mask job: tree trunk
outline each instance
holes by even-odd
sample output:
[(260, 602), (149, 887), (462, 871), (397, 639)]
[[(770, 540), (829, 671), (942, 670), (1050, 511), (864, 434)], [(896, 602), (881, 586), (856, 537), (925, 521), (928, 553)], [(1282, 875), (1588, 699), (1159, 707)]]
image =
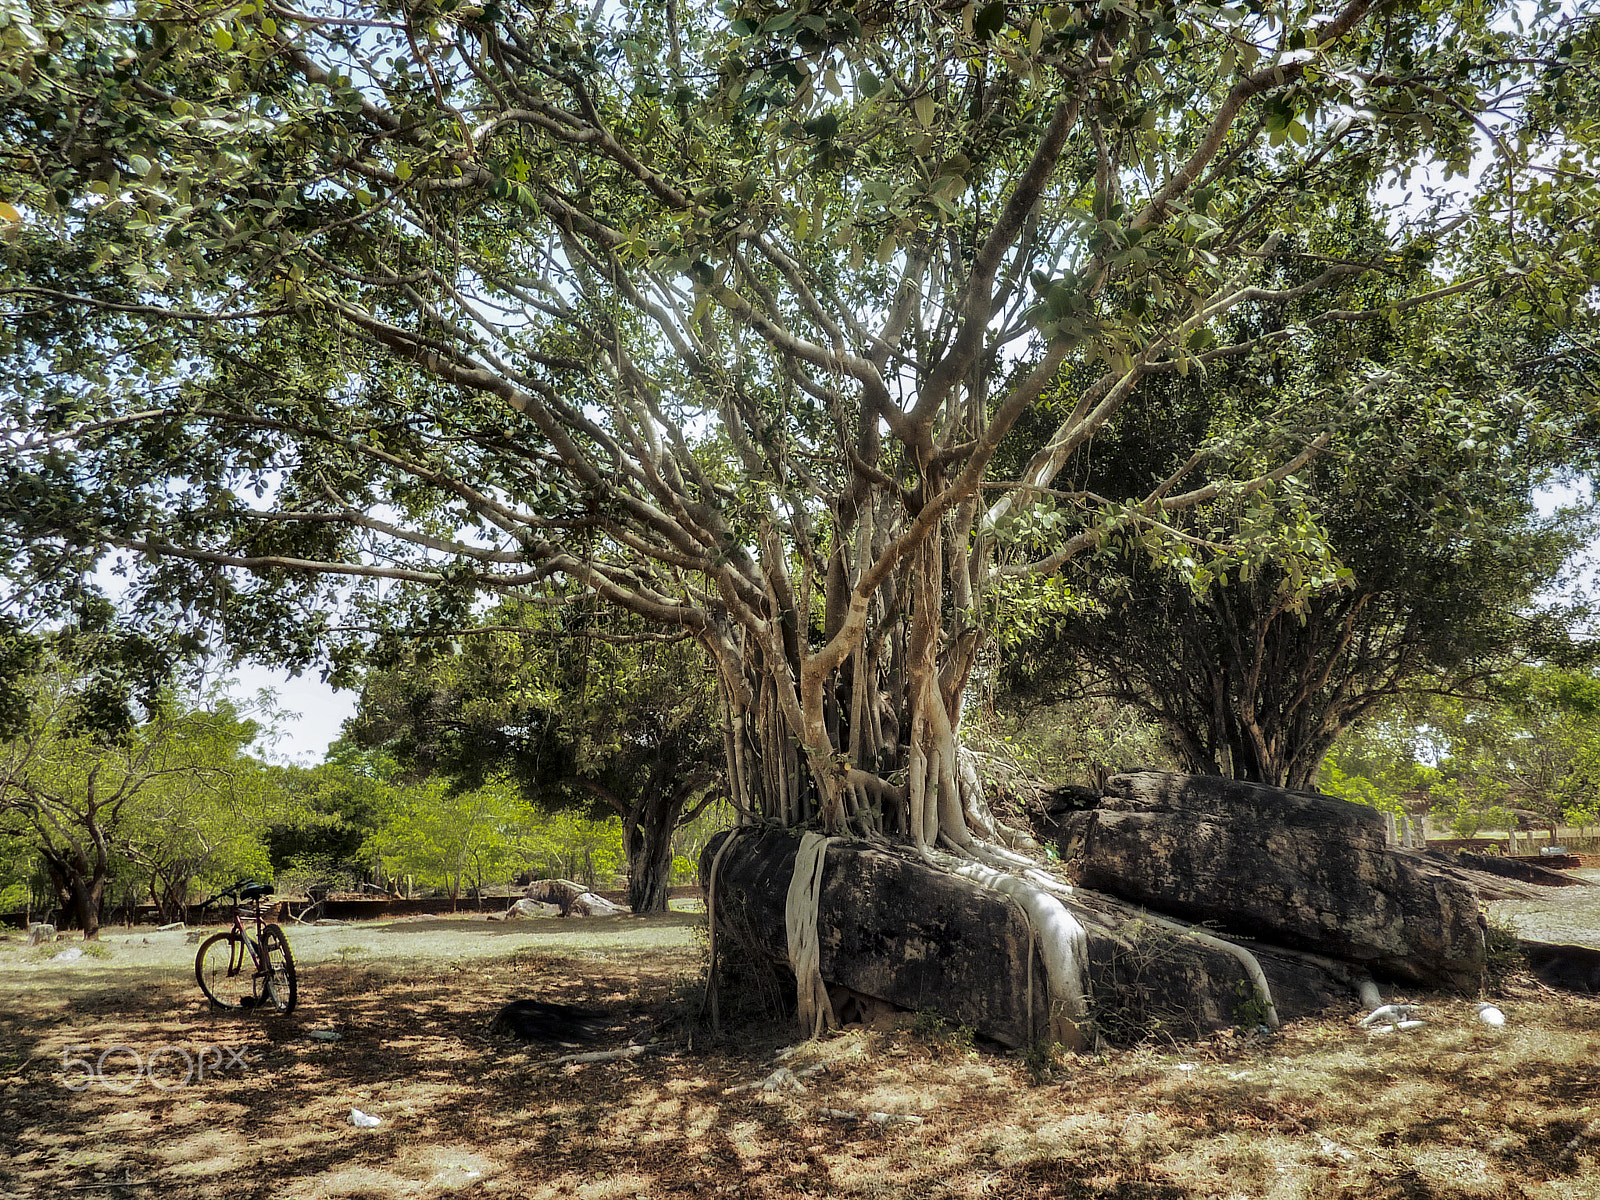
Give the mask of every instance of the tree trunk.
[(100, 927), (100, 914), (105, 882), (103, 878), (86, 878), (78, 877), (70, 881), (74, 918), (84, 933), (85, 941), (98, 939)]
[(52, 883), (58, 895), (64, 922), (69, 920), (83, 930), (85, 940), (96, 940), (99, 934), (101, 906), (108, 873), (104, 861), (98, 858), (92, 864), (83, 860), (81, 855), (72, 855), (45, 850), (45, 856)]
[[(965, 816), (974, 798), (961, 781), (957, 763), (963, 691), (986, 635), (965, 604), (952, 614), (944, 600), (945, 593), (971, 598), (966, 540), (936, 524), (868, 603), (856, 597), (848, 613), (826, 612), (826, 626), (844, 640), (828, 653), (808, 654), (805, 645), (782, 635), (783, 625), (766, 636), (721, 630), (703, 640), (718, 663), (727, 720), (725, 734), (729, 788), (736, 810), (789, 828), (817, 824), (830, 831), (869, 837), (897, 835), (923, 847), (935, 847), (941, 837), (965, 849), (971, 836)], [(853, 586), (872, 556), (875, 521), (864, 512), (855, 532)], [(835, 604), (850, 596), (832, 580), (828, 590)]]
[(672, 856), (671, 839), (680, 811), (680, 805), (649, 802), (655, 798), (648, 796), (636, 807), (623, 824), (628, 873), (627, 893), (629, 906), (635, 914), (667, 912)]

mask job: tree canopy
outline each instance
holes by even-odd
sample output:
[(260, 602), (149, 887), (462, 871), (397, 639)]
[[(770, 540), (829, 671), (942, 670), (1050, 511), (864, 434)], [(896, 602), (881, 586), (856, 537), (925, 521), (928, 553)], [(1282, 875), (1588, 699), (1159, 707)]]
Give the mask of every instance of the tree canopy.
[[(1387, 377), (1387, 386), (1352, 406), (1317, 457), (1267, 496), (1200, 504), (1176, 520), (1201, 550), (1161, 559), (1137, 531), (1115, 536), (1071, 571), (1073, 606), (1031, 630), (1019, 629), (1001, 669), (1015, 697), (1102, 694), (1136, 707), (1163, 725), (1186, 769), (1299, 788), (1309, 787), (1324, 754), (1346, 727), (1403, 694), (1483, 693), (1492, 679), (1521, 661), (1578, 660), (1588, 653), (1572, 634), (1589, 610), (1585, 599), (1560, 587), (1572, 556), (1596, 533), (1590, 505), (1570, 505), (1541, 516), (1540, 491), (1595, 466), (1597, 410), (1587, 317), (1556, 325), (1535, 316), (1482, 318), (1471, 302), (1448, 301), (1427, 314), (1350, 330), (1327, 324), (1293, 343), (1262, 337), (1251, 353), (1213, 363), (1202, 373), (1147, 380), (1144, 405), (1104, 432), (1068, 486), (1115, 496), (1162, 475), (1206, 438), (1250, 439), (1287, 409), (1314, 404), (1341, 362), (1359, 358)], [(1230, 343), (1249, 342), (1274, 325), (1316, 326), (1321, 313), (1378, 301), (1405, 288), (1390, 277), (1335, 286), (1263, 321), (1256, 310), (1226, 320)], [(1320, 543), (1336, 568), (1307, 579), (1301, 562)], [(1374, 229), (1350, 227), (1351, 244), (1374, 238)]]
[(64, 912), (91, 938), (97, 934), (105, 890), (117, 875), (132, 876), (167, 915), (175, 915), (187, 903), (189, 883), (263, 869), (269, 864), (262, 833), (270, 818), (281, 817), (286, 803), (261, 765), (244, 753), (260, 730), (247, 714), (225, 700), (199, 707), (185, 702), (163, 669), (152, 675), (148, 663), (164, 657), (143, 638), (123, 631), (73, 626), (41, 641), (27, 672), (10, 681), (27, 705), (8, 737), (0, 739), (0, 836), (38, 857)]
[[(1558, 323), (1582, 309), (1594, 278), (1591, 17), (1551, 4), (1002, 3), (645, 2), (623, 13), (569, 2), (339, 6), (252, 0), (210, 8), (55, 0), (5, 12), (1, 180), (5, 208), (6, 467), (0, 485), (18, 606), (46, 605), (110, 550), (153, 607), (199, 614), (219, 636), (305, 660), (400, 620), (435, 629), (458, 624), (477, 593), (575, 587), (698, 641), (716, 665), (731, 797), (742, 812), (978, 850), (989, 822), (958, 770), (955, 732), (973, 663), (1004, 613), (1056, 601), (1048, 579), (1115, 531), (1139, 530), (1157, 555), (1215, 553), (1171, 522), (1186, 509), (1227, 500), (1276, 519), (1272, 498), (1324, 449), (1350, 403), (1406, 388), (1357, 355), (1332, 363), (1315, 402), (1279, 413), (1244, 454), (1230, 438), (1202, 438), (1165, 473), (1108, 496), (1059, 496), (1042, 543), (1009, 530), (1101, 433), (1142, 410), (1151, 377), (1210, 369), (1267, 341), (1302, 345), (1306, 328), (1285, 305), (1353, 280), (1394, 285), (1305, 319), (1320, 328), (1402, 323), (1447, 302)], [(1337, 218), (1409, 184), (1413, 200), (1380, 213), (1376, 239), (1352, 245)], [(997, 452), (1024, 415), (1046, 422), (1027, 461), (1001, 472)], [(1332, 565), (1311, 543), (1288, 556), (1310, 580)], [(1245, 342), (1226, 319), (1257, 316)]]
[(457, 791), (479, 789), (502, 778), (547, 812), (573, 809), (616, 816), (622, 820), (629, 875), (629, 906), (636, 912), (666, 911), (673, 835), (721, 795), (723, 753), (716, 720), (716, 686), (697, 647), (686, 637), (654, 631), (638, 622), (620, 621), (592, 596), (578, 596), (563, 603), (504, 601), (450, 638), (411, 639), (382, 654), (387, 665), (365, 674), (359, 711), (348, 728), (355, 740), (388, 747), (410, 773), (445, 775)]

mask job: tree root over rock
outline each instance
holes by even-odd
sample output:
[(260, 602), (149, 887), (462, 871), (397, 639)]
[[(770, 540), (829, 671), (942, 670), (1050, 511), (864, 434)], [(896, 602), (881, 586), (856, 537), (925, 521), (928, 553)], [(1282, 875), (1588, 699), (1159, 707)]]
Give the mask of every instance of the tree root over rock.
[[(827, 983), (908, 1010), (929, 1010), (1005, 1045), (1023, 1048), (1046, 1040), (1084, 1047), (1153, 1033), (1183, 1038), (1234, 1024), (1269, 1024), (1273, 1013), (1284, 1019), (1348, 1000), (1355, 980), (1339, 965), (1253, 943), (1246, 961), (1240, 946), (1175, 923), (1159, 925), (1130, 904), (1058, 881), (1021, 856), (983, 846), (963, 856), (862, 841), (835, 841), (825, 849), (825, 869), (816, 890), (817, 973)], [(800, 839), (790, 832), (745, 828), (708, 846), (701, 870), (720, 857), (714, 891), (718, 939), (738, 927), (743, 958), (756, 958), (793, 981), (786, 916)]]

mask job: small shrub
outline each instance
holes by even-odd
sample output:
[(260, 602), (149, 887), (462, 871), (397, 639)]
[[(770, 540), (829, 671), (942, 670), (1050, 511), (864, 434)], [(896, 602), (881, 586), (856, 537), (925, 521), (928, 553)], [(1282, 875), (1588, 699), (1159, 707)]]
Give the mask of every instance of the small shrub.
[(1513, 977), (1527, 970), (1527, 957), (1521, 946), (1519, 935), (1515, 927), (1501, 918), (1489, 914), (1486, 923), (1486, 981), (1489, 991), (1498, 993)]
[(1023, 1052), (1023, 1063), (1033, 1085), (1042, 1085), (1050, 1082), (1065, 1071), (1070, 1052), (1059, 1042), (1040, 1041)]
[(975, 1050), (975, 1033), (971, 1028), (953, 1024), (940, 1014), (931, 1010), (919, 1010), (913, 1014), (908, 1029), (909, 1033), (933, 1049), (947, 1049), (966, 1054)]
[(1168, 1040), (1196, 1034), (1191, 1017), (1181, 1008), (1160, 1000), (1162, 965), (1179, 949), (1184, 935), (1150, 923), (1135, 920), (1121, 930), (1121, 940), (1114, 945), (1104, 966), (1115, 985), (1090, 993), (1089, 1014), (1095, 1029), (1113, 1046), (1127, 1047), (1151, 1040)]
[(1236, 999), (1233, 1008), (1233, 1016), (1236, 1024), (1248, 1030), (1253, 1030), (1266, 1025), (1268, 1016), (1268, 1005), (1252, 981), (1248, 979), (1240, 979), (1235, 984), (1234, 991)]

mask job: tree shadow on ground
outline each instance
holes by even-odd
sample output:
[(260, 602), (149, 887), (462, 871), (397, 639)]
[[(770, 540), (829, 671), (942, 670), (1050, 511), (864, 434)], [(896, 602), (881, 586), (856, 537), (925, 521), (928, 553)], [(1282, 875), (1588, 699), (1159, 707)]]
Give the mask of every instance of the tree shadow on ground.
[[(1570, 1166), (1552, 1162), (1583, 1130), (1584, 1048), (1599, 1049), (1600, 1005), (1559, 1010), (1545, 1027), (1528, 1020), (1523, 1040), (1489, 1046), (1441, 1032), (1427, 1045), (1355, 1041), (1345, 1018), (1300, 1025), (1268, 1044), (1241, 1037), (1060, 1060), (1054, 1081), (1034, 1086), (1022, 1058), (976, 1051), (959, 1036), (918, 1034), (908, 1027), (850, 1033), (804, 1047), (782, 1061), (807, 1070), (803, 1092), (729, 1091), (771, 1073), (782, 1030), (744, 1027), (712, 1045), (690, 1020), (700, 1007), (694, 954), (610, 958), (536, 954), (426, 966), (328, 962), (303, 973), (302, 1005), (291, 1016), (209, 1012), (191, 980), (124, 970), (103, 986), (35, 990), (0, 1014), (1, 1194), (330, 1200), (486, 1194), (606, 1200), (646, 1196), (1060, 1197), (1081, 1200), (1268, 1194), (1422, 1198), (1567, 1195), (1600, 1150), (1581, 1139)], [(582, 1006), (605, 1014), (605, 1046), (665, 1037), (655, 1053), (611, 1063), (550, 1065), (562, 1050), (492, 1037), (486, 1024), (501, 1004), (524, 996)], [(63, 1060), (93, 1061), (116, 1045), (102, 1079), (73, 1077)], [(351, 1125), (352, 1108), (380, 1118), (375, 1129)], [(921, 1122), (874, 1122), (870, 1112), (920, 1116)], [(207, 1070), (183, 1079), (181, 1051)], [(159, 1068), (133, 1075), (134, 1057)]]

